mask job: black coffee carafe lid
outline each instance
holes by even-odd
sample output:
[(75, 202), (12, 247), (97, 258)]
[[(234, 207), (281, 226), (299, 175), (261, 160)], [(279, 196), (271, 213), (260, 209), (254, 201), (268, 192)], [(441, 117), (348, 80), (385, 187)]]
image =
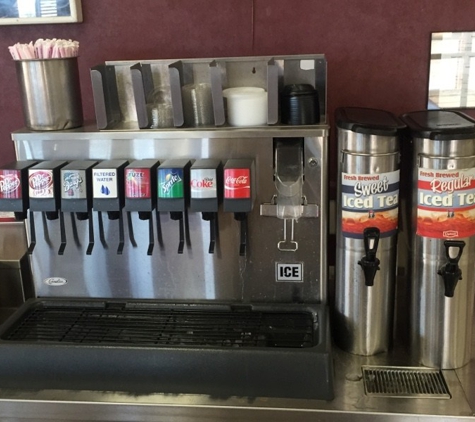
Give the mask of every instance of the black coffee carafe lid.
[(343, 129), (350, 130), (357, 133), (372, 135), (391, 136), (395, 136), (406, 127), (404, 123), (393, 114), (385, 110), (368, 108), (352, 107), (341, 107), (336, 110), (335, 114), (337, 127)]

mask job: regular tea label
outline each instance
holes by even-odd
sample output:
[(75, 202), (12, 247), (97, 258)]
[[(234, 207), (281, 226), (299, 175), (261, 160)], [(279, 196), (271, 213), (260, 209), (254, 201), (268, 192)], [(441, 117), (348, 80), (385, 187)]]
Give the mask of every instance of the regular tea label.
[(118, 191), (117, 187), (118, 183), (117, 176), (117, 169), (106, 169), (102, 168), (100, 169), (93, 169), (93, 194), (94, 198), (110, 198), (114, 199), (118, 197)]
[(475, 168), (469, 169), (446, 170), (424, 169), (418, 169), (417, 216), (417, 227), (416, 234), (426, 237), (442, 239), (453, 239), (475, 236)]
[(381, 237), (387, 237), (396, 233), (398, 225), (399, 179), (399, 170), (396, 171), (376, 174), (358, 174), (342, 173), (342, 183), (341, 187), (342, 195), (342, 228), (343, 236), (348, 237), (362, 239), (364, 229), (368, 227), (375, 227), (379, 229)]
[(14, 170), (0, 169), (0, 199), (21, 199), (22, 197), (21, 185), (20, 172), (19, 170)]
[(251, 197), (251, 184), (250, 169), (246, 168), (239, 168), (235, 169), (225, 169), (224, 172), (224, 197), (228, 199), (243, 199)]
[(136, 198), (147, 199), (151, 198), (151, 188), (150, 169), (138, 168), (137, 169), (131, 168), (126, 168), (125, 171), (125, 196), (131, 199)]
[(64, 199), (83, 199), (87, 197), (85, 182), (84, 183), (86, 175), (84, 170), (61, 170), (62, 182), (62, 192), (61, 197)]
[(184, 182), (183, 169), (176, 169), (158, 168), (158, 198), (184, 198)]
[(33, 170), (33, 169), (29, 171), (29, 177), (28, 181), (29, 185), (29, 198), (54, 198), (53, 171), (51, 170)]
[(212, 169), (191, 169), (190, 183), (191, 193), (191, 198), (217, 198), (217, 191), (216, 170)]

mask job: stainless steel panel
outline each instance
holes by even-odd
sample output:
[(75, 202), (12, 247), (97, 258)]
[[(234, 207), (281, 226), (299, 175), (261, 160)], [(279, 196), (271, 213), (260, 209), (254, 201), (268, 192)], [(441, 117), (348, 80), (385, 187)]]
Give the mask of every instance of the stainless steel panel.
[[(57, 253), (60, 244), (59, 221), (49, 221), (36, 214), (37, 244), (31, 258), (37, 296), (122, 297), (134, 298), (197, 299), (274, 302), (326, 301), (326, 243), (327, 211), (326, 181), (327, 163), (326, 126), (314, 130), (306, 128), (290, 131), (275, 129), (270, 130), (208, 131), (197, 132), (187, 131), (94, 132), (78, 131), (65, 134), (33, 133), (15, 133), (14, 138), (19, 160), (30, 156), (40, 160), (59, 159), (74, 160), (88, 158), (94, 160), (155, 158), (161, 161), (171, 158), (217, 158), (224, 163), (230, 158), (251, 158), (255, 160), (257, 194), (253, 210), (249, 216), (249, 241), (247, 257), (239, 257), (239, 224), (231, 213), (219, 212), (219, 236), (215, 254), (208, 254), (209, 236), (209, 222), (202, 221), (201, 214), (189, 212), (189, 241), (182, 256), (177, 254), (178, 238), (178, 224), (165, 213), (160, 213), (163, 246), (156, 242), (152, 257), (147, 255), (148, 239), (148, 222), (138, 220), (137, 213), (132, 213), (133, 233), (137, 247), (127, 241), (122, 257), (115, 254), (119, 240), (117, 221), (109, 221), (104, 213), (100, 224), (98, 213), (94, 211), (95, 246), (90, 257), (85, 254), (88, 241), (87, 221), (72, 221), (66, 213), (66, 232), (68, 241), (63, 257)], [(305, 176), (304, 193), (309, 203), (319, 206), (319, 218), (303, 218), (298, 221), (295, 234), (301, 245), (297, 252), (280, 252), (276, 245), (282, 237), (282, 219), (260, 216), (260, 204), (269, 202), (275, 192), (273, 180), (273, 136), (304, 136)], [(275, 265), (277, 263), (304, 263), (304, 282), (275, 282)], [(45, 284), (44, 280), (50, 277), (64, 277), (68, 282), (62, 286)], [(105, 232), (99, 237), (101, 223)], [(126, 227), (126, 240), (131, 232)]]

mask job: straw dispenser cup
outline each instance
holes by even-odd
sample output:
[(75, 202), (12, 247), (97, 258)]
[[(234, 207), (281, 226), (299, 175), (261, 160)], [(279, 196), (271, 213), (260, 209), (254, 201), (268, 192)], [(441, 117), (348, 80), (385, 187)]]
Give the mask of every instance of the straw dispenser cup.
[(359, 355), (371, 355), (389, 350), (392, 331), (396, 271), (399, 189), (399, 135), (404, 126), (392, 113), (381, 110), (347, 107), (336, 110), (336, 121), (338, 129), (338, 147), (340, 156), (338, 178), (337, 248), (335, 311), (334, 320), (334, 335), (337, 345), (344, 350)]
[(411, 204), (412, 215), (407, 217), (413, 222), (410, 232), (411, 290), (411, 344), (417, 361), (426, 366), (453, 369), (463, 366), (469, 362), (471, 354), (472, 319), (474, 304), (475, 262), (475, 121), (463, 113), (451, 111), (431, 110), (404, 114), (403, 119), (410, 130), (412, 151), (412, 198), (408, 198)]
[(39, 40), (34, 44), (20, 44), (10, 47), (10, 51), (14, 59), (18, 78), (25, 124), (28, 129), (35, 130), (61, 130), (70, 129), (82, 126), (83, 122), (83, 116), (77, 56), (78, 43), (73, 41), (57, 40)]

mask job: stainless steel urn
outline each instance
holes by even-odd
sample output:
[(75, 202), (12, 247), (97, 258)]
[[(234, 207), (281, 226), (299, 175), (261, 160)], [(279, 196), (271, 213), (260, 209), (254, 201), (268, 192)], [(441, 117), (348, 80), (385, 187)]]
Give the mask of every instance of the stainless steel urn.
[(338, 147), (340, 155), (338, 177), (337, 212), (337, 241), (335, 293), (334, 336), (337, 345), (344, 350), (359, 355), (371, 355), (388, 350), (392, 332), (396, 270), (399, 190), (399, 135), (404, 126), (392, 113), (381, 110), (347, 107), (336, 110), (336, 122), (338, 129)]
[(408, 113), (402, 117), (411, 131), (412, 155), (412, 196), (410, 207), (412, 211), (411, 244), (411, 344), (416, 358), (422, 365), (447, 369), (459, 368), (469, 362), (474, 298), (475, 268), (475, 121), (463, 113), (450, 111), (433, 110)]

